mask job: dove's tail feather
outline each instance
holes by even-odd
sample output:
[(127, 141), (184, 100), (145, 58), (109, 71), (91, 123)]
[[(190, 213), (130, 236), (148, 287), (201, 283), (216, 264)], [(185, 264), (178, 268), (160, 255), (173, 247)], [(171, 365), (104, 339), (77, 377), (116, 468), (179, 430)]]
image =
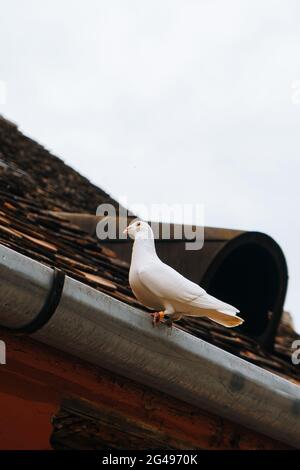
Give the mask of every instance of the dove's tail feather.
[(243, 319), (231, 313), (226, 314), (228, 313), (217, 311), (211, 311), (208, 316), (209, 319), (212, 320), (217, 323), (229, 328), (235, 327), (242, 324), (244, 321)]

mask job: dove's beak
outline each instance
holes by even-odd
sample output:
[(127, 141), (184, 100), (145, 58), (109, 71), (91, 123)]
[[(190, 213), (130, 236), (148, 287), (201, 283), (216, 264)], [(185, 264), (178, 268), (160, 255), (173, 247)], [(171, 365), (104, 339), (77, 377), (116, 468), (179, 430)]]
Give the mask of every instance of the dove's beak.
[(128, 232), (128, 227), (126, 227), (122, 233), (125, 234), (129, 233)]

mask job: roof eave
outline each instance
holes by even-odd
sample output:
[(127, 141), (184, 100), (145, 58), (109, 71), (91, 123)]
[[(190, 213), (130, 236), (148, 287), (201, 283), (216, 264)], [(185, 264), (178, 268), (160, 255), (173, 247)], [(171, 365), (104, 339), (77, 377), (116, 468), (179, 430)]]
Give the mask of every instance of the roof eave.
[[(54, 314), (46, 324), (31, 336), (35, 339), (85, 360), (154, 388), (179, 399), (255, 430), (279, 441), (300, 448), (300, 429), (299, 425), (300, 405), (300, 387), (293, 383), (176, 328), (171, 331), (168, 327), (152, 328), (148, 313), (136, 309), (67, 276), (60, 302)], [(41, 308), (52, 283), (53, 269), (1, 245), (0, 250), (0, 294), (2, 301), (2, 308), (0, 312), (0, 325), (13, 328), (32, 322)]]

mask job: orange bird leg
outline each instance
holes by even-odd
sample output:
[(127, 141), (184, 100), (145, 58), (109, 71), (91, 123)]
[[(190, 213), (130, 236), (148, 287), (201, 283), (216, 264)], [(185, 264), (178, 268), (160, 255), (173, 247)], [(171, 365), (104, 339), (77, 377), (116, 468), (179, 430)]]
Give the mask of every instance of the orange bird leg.
[(165, 315), (163, 311), (159, 311), (161, 312), (157, 312), (151, 313), (152, 319), (152, 323), (153, 327), (158, 326), (159, 324), (163, 319)]

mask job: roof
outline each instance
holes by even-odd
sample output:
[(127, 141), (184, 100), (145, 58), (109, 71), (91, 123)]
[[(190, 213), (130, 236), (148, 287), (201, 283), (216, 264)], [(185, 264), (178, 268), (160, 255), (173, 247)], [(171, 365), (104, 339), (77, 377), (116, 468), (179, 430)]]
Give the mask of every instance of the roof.
[[(71, 277), (79, 281), (135, 307), (143, 308), (134, 297), (128, 284), (128, 265), (119, 259), (114, 252), (106, 247), (94, 238), (81, 231), (77, 226), (54, 215), (52, 211), (83, 212), (94, 213), (97, 206), (103, 202), (114, 202), (110, 196), (95, 186), (40, 145), (22, 134), (15, 125), (2, 118), (0, 122), (0, 240), (1, 244), (51, 267), (55, 266), (61, 268)], [(177, 326), (182, 329), (246, 360), (300, 384), (300, 369), (291, 363), (291, 342), (299, 337), (288, 322), (281, 323), (275, 343), (274, 353), (267, 352), (254, 340), (236, 330), (228, 329), (203, 319), (184, 318)]]

